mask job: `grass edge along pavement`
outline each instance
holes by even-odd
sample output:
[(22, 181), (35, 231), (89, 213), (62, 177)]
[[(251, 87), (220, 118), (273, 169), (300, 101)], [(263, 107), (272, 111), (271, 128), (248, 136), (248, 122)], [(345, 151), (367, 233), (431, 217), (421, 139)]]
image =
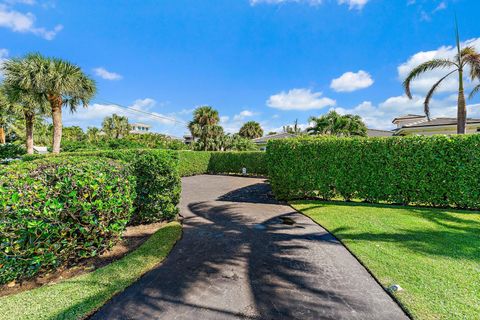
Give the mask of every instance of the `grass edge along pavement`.
[(168, 254), (182, 234), (182, 228), (179, 222), (170, 222), (161, 228), (136, 250), (130, 253), (123, 258), (95, 271), (51, 285), (46, 285), (36, 289), (0, 298), (0, 314), (3, 320), (46, 319), (81, 319), (90, 315), (103, 305), (116, 294), (122, 291), (166, 258)]
[(396, 283), (404, 289), (392, 294), (414, 319), (475, 319), (480, 312), (479, 270), (480, 252), (480, 213), (466, 210), (440, 209), (370, 204), (303, 200), (289, 203), (295, 208), (329, 231), (342, 242), (375, 277), (386, 288)]

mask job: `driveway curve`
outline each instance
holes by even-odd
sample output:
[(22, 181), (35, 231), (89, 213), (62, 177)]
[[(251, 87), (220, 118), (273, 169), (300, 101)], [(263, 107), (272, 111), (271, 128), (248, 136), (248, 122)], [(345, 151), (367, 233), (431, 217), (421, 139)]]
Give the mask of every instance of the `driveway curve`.
[(202, 175), (184, 178), (180, 210), (184, 226), (184, 234), (163, 264), (148, 273), (133, 285), (115, 297), (94, 315), (93, 319), (309, 319), (409, 319), (402, 310), (378, 284), (358, 261), (329, 233), (306, 217), (287, 206), (279, 203), (271, 197), (269, 185), (262, 179), (227, 176)]

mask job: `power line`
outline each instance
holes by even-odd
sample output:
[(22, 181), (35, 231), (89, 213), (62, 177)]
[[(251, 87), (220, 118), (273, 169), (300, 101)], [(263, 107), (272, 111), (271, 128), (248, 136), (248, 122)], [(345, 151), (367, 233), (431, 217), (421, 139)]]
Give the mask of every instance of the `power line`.
[(167, 120), (176, 123), (187, 125), (187, 123), (183, 121), (168, 117), (141, 110), (126, 106), (116, 103), (101, 99), (100, 103), (104, 103), (109, 105), (115, 107), (122, 109), (126, 109), (132, 111), (146, 115), (152, 118)]

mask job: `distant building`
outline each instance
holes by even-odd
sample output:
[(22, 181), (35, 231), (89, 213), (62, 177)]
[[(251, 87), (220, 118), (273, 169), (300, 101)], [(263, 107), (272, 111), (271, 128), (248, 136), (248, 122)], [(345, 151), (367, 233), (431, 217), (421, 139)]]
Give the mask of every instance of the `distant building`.
[(132, 134), (141, 134), (150, 133), (151, 126), (147, 124), (139, 123), (134, 123), (130, 124), (131, 129), (130, 132)]
[(393, 136), (394, 132), (386, 130), (371, 129), (367, 129), (367, 136), (370, 137), (386, 137)]
[(183, 138), (184, 143), (188, 145), (190, 145), (194, 143), (195, 142), (195, 138), (193, 136), (189, 135), (185, 135)]
[[(457, 134), (457, 118), (449, 118), (445, 117), (433, 118), (429, 120), (425, 115), (417, 115), (410, 114), (402, 116), (393, 119), (392, 123), (398, 127), (393, 130), (395, 135), (399, 136), (414, 135), (424, 135), (447, 134)], [(473, 133), (480, 133), (480, 119), (467, 118), (466, 133), (472, 134)]]
[(251, 140), (259, 147), (259, 149), (263, 151), (266, 150), (266, 146), (268, 141), (271, 140), (282, 139), (295, 137), (296, 136), (295, 134), (283, 132), (284, 133), (279, 133), (273, 134)]

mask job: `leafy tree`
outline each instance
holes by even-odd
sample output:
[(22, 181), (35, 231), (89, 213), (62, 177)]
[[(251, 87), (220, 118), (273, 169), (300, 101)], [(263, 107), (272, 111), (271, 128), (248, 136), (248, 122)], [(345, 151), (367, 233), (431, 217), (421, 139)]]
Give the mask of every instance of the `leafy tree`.
[(83, 72), (80, 67), (62, 59), (45, 57), (39, 54), (29, 54), (24, 58), (18, 59), (16, 58), (8, 60), (3, 64), (3, 69), (5, 76), (5, 84), (33, 95), (40, 95), (48, 101), (50, 106), (53, 123), (53, 145), (52, 149), (53, 153), (59, 153), (60, 149), (62, 134), (62, 106), (66, 106), (74, 113), (79, 105), (86, 106), (96, 93), (96, 85), (94, 81), (85, 74)]
[(328, 114), (318, 117), (312, 117), (308, 120), (312, 123), (312, 126), (307, 129), (308, 133), (316, 135), (323, 134), (339, 136), (367, 136), (367, 129), (360, 116), (356, 115), (346, 114), (348, 115), (339, 115), (336, 111), (332, 110)]
[(293, 134), (297, 134), (301, 133), (301, 129), (298, 125), (298, 119), (296, 119), (293, 126), (287, 125), (288, 126), (283, 126), (283, 132)]
[(267, 135), (274, 135), (278, 133), (274, 131), (270, 131), (270, 133), (269, 131)]
[(10, 103), (9, 103), (2, 87), (0, 87), (0, 144), (5, 144), (6, 142), (6, 135), (7, 127), (13, 122), (14, 118), (10, 110)]
[(63, 130), (63, 136), (66, 141), (81, 141), (85, 139), (85, 134), (82, 129), (78, 126), (73, 126), (69, 127), (64, 127)]
[[(434, 84), (427, 94), (424, 103), (424, 111), (428, 119), (430, 119), (430, 101), (433, 95), (443, 82), (446, 79), (450, 76), (456, 74), (458, 78), (459, 87), (458, 88), (457, 113), (457, 134), (464, 134), (466, 131), (466, 124), (467, 116), (466, 103), (464, 89), (464, 73), (466, 68), (470, 67), (470, 75), (471, 79), (480, 78), (480, 55), (471, 45), (461, 49), (458, 27), (456, 29), (456, 37), (457, 55), (452, 59), (433, 59), (421, 64), (413, 69), (406, 78), (403, 83), (406, 95), (412, 100), (411, 85), (410, 83), (426, 72), (437, 69), (446, 69), (447, 73)], [(478, 85), (469, 96), (472, 97), (480, 90), (480, 85)]]
[(95, 127), (88, 127), (87, 130), (86, 135), (88, 142), (92, 143), (96, 143), (100, 141), (101, 137), (100, 132), (101, 134), (101, 130), (99, 128)]
[(27, 153), (29, 154), (33, 154), (34, 138), (33, 136), (34, 132), (35, 117), (42, 116), (47, 113), (47, 100), (41, 95), (33, 93), (29, 91), (23, 90), (17, 86), (7, 83), (3, 88), (8, 106), (8, 112), (15, 115), (23, 117), (25, 121), (25, 137)]
[(194, 140), (197, 140), (194, 145), (195, 149), (208, 151), (209, 150), (218, 150), (222, 146), (224, 133), (222, 127), (217, 124), (220, 122), (218, 111), (209, 106), (203, 106), (195, 109), (193, 116), (193, 120), (189, 122), (188, 127)]
[(263, 136), (263, 130), (258, 122), (254, 121), (248, 121), (243, 125), (239, 131), (239, 135), (244, 138), (253, 139), (258, 138)]
[(116, 114), (114, 114), (110, 117), (105, 117), (102, 123), (102, 128), (103, 132), (108, 136), (106, 137), (118, 139), (126, 136), (130, 133), (131, 128), (128, 122), (128, 118), (125, 116), (119, 116)]

